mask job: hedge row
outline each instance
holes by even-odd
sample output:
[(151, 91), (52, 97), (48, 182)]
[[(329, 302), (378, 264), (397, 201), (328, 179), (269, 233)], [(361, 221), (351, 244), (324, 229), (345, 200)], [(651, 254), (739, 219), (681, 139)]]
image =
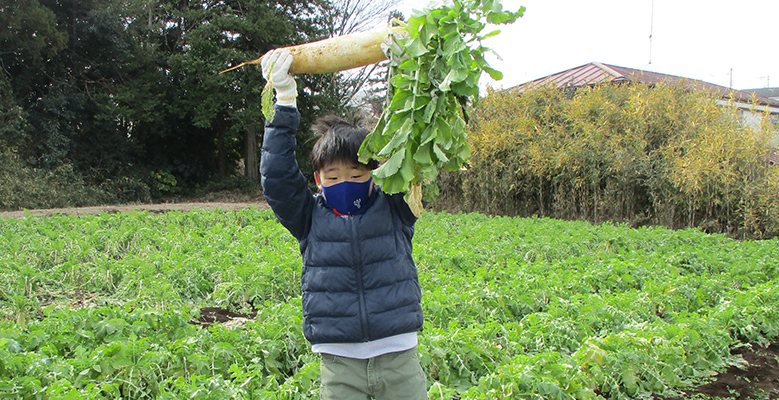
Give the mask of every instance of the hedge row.
[(507, 91), (492, 91), (473, 109), (469, 132), (472, 149), (470, 167), (466, 172), (449, 175), (438, 206), (503, 215), (522, 216), (538, 215), (557, 218), (590, 220), (595, 223), (610, 221), (635, 225), (662, 225), (674, 228), (698, 227), (708, 231), (746, 238), (764, 238), (779, 235), (779, 167), (768, 164), (768, 156), (777, 128), (766, 117), (761, 127), (745, 125), (736, 107), (719, 102), (717, 97), (704, 91), (689, 91), (680, 86), (601, 85), (591, 88), (560, 90), (552, 86), (540, 87), (518, 94)]

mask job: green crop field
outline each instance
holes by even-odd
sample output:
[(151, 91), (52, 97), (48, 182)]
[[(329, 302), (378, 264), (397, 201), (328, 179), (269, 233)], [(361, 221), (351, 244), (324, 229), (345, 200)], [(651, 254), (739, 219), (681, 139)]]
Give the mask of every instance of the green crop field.
[[(426, 322), (420, 337), (419, 357), (428, 377), (430, 399), (564, 399), (633, 398), (684, 388), (733, 363), (731, 350), (743, 343), (767, 344), (779, 336), (779, 240), (742, 242), (693, 230), (677, 231), (537, 219), (487, 217), (479, 214), (441, 214), (427, 214), (417, 224), (414, 253), (420, 274)], [(228, 399), (309, 399), (318, 397), (319, 362), (302, 335), (299, 282), (301, 266), (297, 243), (276, 221), (271, 211), (206, 211), (12, 219), (0, 220), (0, 397), (32, 399)], [(222, 323), (205, 323), (203, 308), (220, 307), (247, 316)]]

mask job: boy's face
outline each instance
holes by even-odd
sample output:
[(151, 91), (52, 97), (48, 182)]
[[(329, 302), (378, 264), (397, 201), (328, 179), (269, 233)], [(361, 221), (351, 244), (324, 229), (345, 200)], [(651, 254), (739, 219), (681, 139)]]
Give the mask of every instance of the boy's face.
[(363, 183), (368, 181), (371, 176), (371, 170), (366, 166), (362, 164), (358, 164), (351, 161), (345, 161), (339, 160), (320, 169), (317, 174), (317, 184), (324, 187), (328, 187), (346, 181), (350, 182)]

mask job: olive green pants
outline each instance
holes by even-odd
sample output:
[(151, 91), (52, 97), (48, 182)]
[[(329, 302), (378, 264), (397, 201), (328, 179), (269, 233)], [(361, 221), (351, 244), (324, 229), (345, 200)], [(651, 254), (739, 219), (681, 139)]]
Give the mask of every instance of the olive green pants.
[(427, 398), (427, 388), (425, 376), (420, 366), (416, 347), (406, 351), (385, 354), (369, 359), (354, 359), (325, 354), (321, 354), (321, 386), (320, 391), (322, 400), (366, 400), (372, 398), (378, 400), (418, 400)]

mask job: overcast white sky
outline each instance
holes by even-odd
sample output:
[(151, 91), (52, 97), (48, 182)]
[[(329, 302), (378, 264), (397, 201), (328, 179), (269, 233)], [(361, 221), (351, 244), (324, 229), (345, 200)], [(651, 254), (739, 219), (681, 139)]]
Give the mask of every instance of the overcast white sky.
[[(595, 61), (620, 66), (697, 79), (728, 87), (739, 89), (779, 87), (779, 0), (503, 0), (504, 9), (516, 10), (523, 5), (527, 8), (525, 15), (512, 25), (498, 27), (501, 35), (487, 40), (485, 45), (496, 51), (503, 59), (490, 61), (493, 67), (504, 73), (504, 80), (496, 82), (484, 77), (482, 84), (506, 88)], [(429, 0), (402, 0), (401, 9), (405, 14), (429, 4)], [(650, 31), (652, 35), (650, 50)]]

